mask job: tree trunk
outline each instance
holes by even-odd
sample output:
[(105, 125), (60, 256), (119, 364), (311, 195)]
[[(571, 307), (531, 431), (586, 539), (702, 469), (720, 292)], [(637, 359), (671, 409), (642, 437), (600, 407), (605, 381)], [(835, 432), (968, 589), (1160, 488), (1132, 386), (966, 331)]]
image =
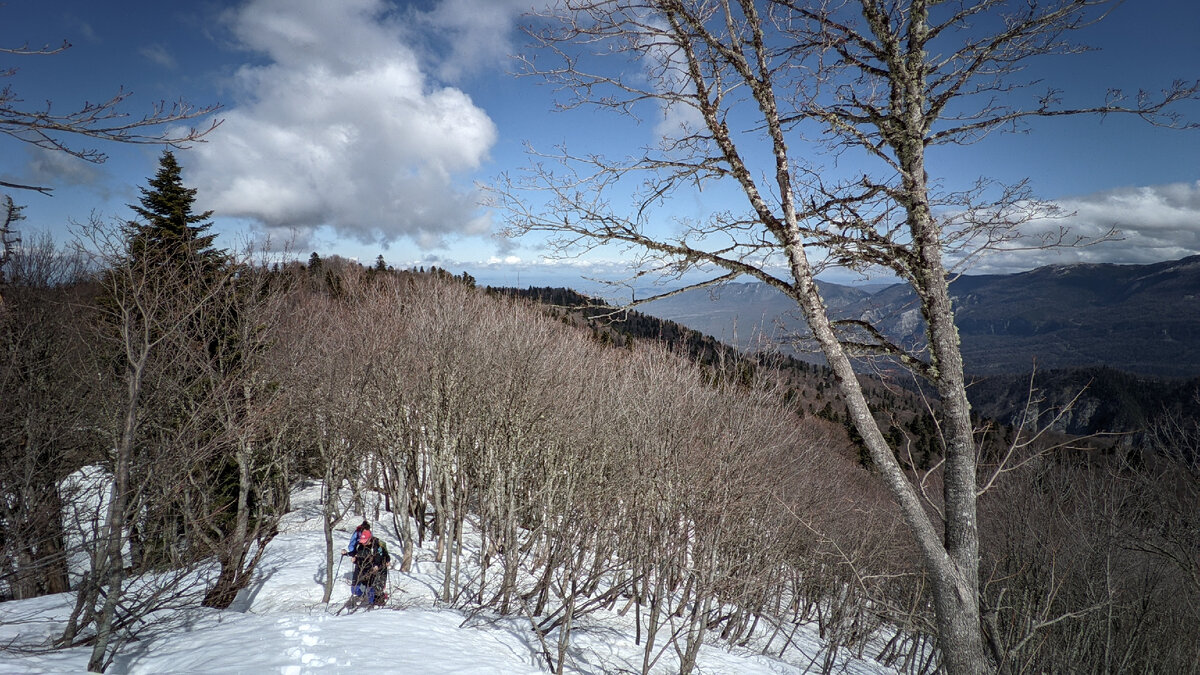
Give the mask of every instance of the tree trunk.
[[(964, 447), (970, 449), (970, 459), (955, 458), (955, 474), (947, 470), (947, 491), (953, 480), (958, 511), (946, 510), (949, 521), (965, 514), (970, 517), (970, 527), (955, 525), (947, 528), (947, 537), (952, 530), (961, 545), (951, 554), (925, 510), (918, 495), (898, 464), (871, 411), (848, 356), (836, 337), (824, 308), (810, 268), (800, 246), (795, 244), (792, 267), (797, 283), (795, 299), (804, 311), (809, 324), (834, 374), (850, 415), (883, 479), (900, 505), (905, 522), (914, 535), (933, 588), (941, 648), (945, 666), (950, 673), (981, 673), (990, 671), (983, 649), (977, 586), (978, 562), (978, 535), (974, 523), (974, 453), (968, 421), (966, 443), (961, 436), (947, 443), (947, 464), (951, 452), (962, 453)], [(963, 503), (964, 492), (969, 493), (969, 506)], [(967, 487), (961, 486), (968, 470)], [(954, 344), (953, 356), (959, 352)], [(960, 399), (966, 402), (964, 390)]]
[(221, 569), (218, 579), (202, 600), (202, 606), (225, 609), (231, 605), (238, 592), (247, 585), (253, 571), (254, 563), (244, 570), (243, 568), (250, 545), (249, 536), (249, 496), (251, 488), (251, 450), (245, 441), (239, 441), (239, 448), (236, 455), (239, 471), (239, 483), (234, 531), (227, 536), (227, 541), (217, 543), (221, 550), (220, 558)]
[(323, 530), (325, 542), (326, 561), (325, 572), (325, 586), (321, 602), (325, 604), (329, 603), (335, 581), (334, 577), (333, 556), (334, 547), (333, 534), (333, 529), (338, 517), (336, 506), (338, 486), (333, 486), (334, 474), (331, 464), (327, 464), (325, 474), (323, 514)]
[[(907, 78), (893, 78), (894, 99), (903, 100), (903, 141), (897, 144), (907, 223), (919, 261), (912, 279), (926, 321), (932, 375), (942, 408), (945, 461), (943, 471), (945, 564), (929, 568), (933, 585), (943, 664), (950, 673), (984, 673), (993, 670), (985, 655), (979, 599), (979, 542), (977, 510), (976, 453), (960, 345), (943, 257), (944, 249), (940, 228), (933, 216), (930, 205), (925, 160), (926, 111), (924, 57), (918, 54), (921, 67)], [(910, 37), (918, 44), (923, 44), (928, 28), (927, 6), (916, 3)]]
[(410, 572), (412, 567), (414, 537), (411, 510), (409, 478), (406, 467), (408, 462), (404, 460), (398, 461), (394, 458), (389, 458), (386, 466), (390, 467), (389, 485), (390, 483), (389, 498), (392, 503), (392, 511), (393, 525), (399, 538), (401, 563), (399, 567), (402, 572)]
[(129, 481), (142, 379), (147, 358), (148, 347), (130, 366), (128, 374), (128, 395), (126, 412), (120, 440), (117, 446), (117, 454), (106, 522), (101, 531), (101, 553), (94, 559), (102, 563), (101, 568), (92, 570), (98, 589), (101, 579), (106, 578), (108, 586), (104, 604), (96, 621), (96, 636), (88, 666), (89, 672), (102, 672), (106, 664), (106, 653), (110, 642), (113, 619), (121, 594), (124, 575), (122, 550), (125, 539), (125, 515), (129, 491)]

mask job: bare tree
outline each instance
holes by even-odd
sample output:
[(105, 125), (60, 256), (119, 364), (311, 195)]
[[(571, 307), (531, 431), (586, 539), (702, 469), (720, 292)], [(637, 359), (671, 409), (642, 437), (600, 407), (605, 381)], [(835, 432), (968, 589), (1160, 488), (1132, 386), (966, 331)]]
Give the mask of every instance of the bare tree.
[(372, 410), (366, 401), (379, 376), (373, 361), (375, 352), (372, 333), (362, 329), (366, 317), (375, 309), (361, 268), (350, 264), (328, 275), (330, 293), (300, 294), (296, 305), (283, 314), (278, 335), (283, 347), (273, 377), (283, 383), (286, 409), (299, 420), (295, 432), (303, 446), (305, 470), (323, 479), (322, 511), (326, 548), (325, 587), (322, 602), (328, 603), (334, 588), (334, 529), (353, 504), (342, 493), (347, 480), (356, 495), (363, 489), (362, 468), (370, 456), (372, 420), (367, 417)]
[(24, 219), (22, 212), (24, 207), (18, 206), (10, 196), (4, 195), (0, 205), (3, 212), (0, 216), (0, 313), (4, 312), (5, 308), (4, 302), (5, 287), (9, 282), (6, 278), (12, 274), (7, 271), (10, 261), (18, 250), (21, 242), (20, 234), (15, 227), (16, 223)]
[(61, 482), (85, 461), (97, 407), (88, 403), (98, 398), (96, 370), (99, 364), (79, 327), (90, 323), (91, 315), (82, 299), (87, 294), (81, 260), (54, 244), (48, 236), (34, 237), (8, 257), (8, 271), (0, 282), (7, 299), (0, 315), (0, 409), (0, 535), (0, 593), (19, 599), (67, 591), (67, 558), (70, 552), (63, 532), (64, 502), (75, 498)]
[[(0, 91), (0, 134), (45, 149), (63, 152), (88, 162), (103, 163), (108, 156), (97, 148), (73, 144), (72, 138), (82, 137), (109, 142), (163, 145), (182, 149), (198, 141), (220, 124), (220, 120), (213, 120), (203, 127), (176, 128), (172, 125), (208, 116), (219, 109), (220, 105), (196, 106), (182, 100), (171, 103), (160, 101), (152, 106), (150, 112), (140, 117), (132, 117), (120, 108), (133, 93), (121, 88), (108, 99), (97, 103), (86, 102), (80, 107), (63, 111), (54, 109), (50, 102), (39, 108), (24, 108), (23, 101), (11, 86), (4, 86)], [(9, 57), (29, 57), (52, 56), (72, 47), (65, 41), (57, 47), (30, 48), (27, 44), (19, 47), (0, 47), (0, 54)], [(0, 181), (0, 187), (28, 190), (49, 194), (51, 187)], [(20, 70), (15, 67), (0, 68), (0, 78), (13, 78)]]
[[(989, 671), (980, 622), (976, 450), (949, 287), (955, 264), (984, 248), (1027, 245), (1017, 227), (1046, 209), (1022, 207), (1031, 196), (1025, 184), (996, 188), (985, 181), (968, 191), (941, 192), (926, 163), (932, 146), (969, 143), (993, 131), (1012, 130), (1033, 117), (1128, 113), (1165, 125), (1179, 125), (1169, 106), (1198, 96), (1200, 83), (1175, 82), (1158, 97), (1142, 93), (1130, 100), (1112, 91), (1102, 104), (1081, 108), (1063, 106), (1057, 90), (1031, 94), (1019, 71), (1033, 57), (1079, 52), (1066, 36), (1102, 17), (1107, 0), (1042, 0), (1015, 7), (1001, 0), (938, 3), (927, 0), (853, 0), (822, 2), (783, 0), (570, 0), (533, 19), (529, 31), (537, 48), (525, 63), (530, 73), (546, 77), (565, 92), (564, 107), (594, 106), (623, 114), (662, 113), (677, 126), (656, 146), (626, 161), (598, 155), (541, 155), (525, 176), (502, 179), (494, 191), (495, 203), (507, 212), (511, 234), (550, 233), (554, 244), (571, 253), (611, 244), (638, 250), (643, 272), (721, 271), (702, 286), (748, 275), (794, 298), (836, 378), (850, 416), (906, 520), (931, 581), (942, 665), (953, 674)], [(877, 424), (854, 372), (855, 356), (887, 356), (926, 380), (938, 394), (945, 450), (941, 512), (928, 512)], [(827, 263), (889, 269), (914, 288), (925, 323), (927, 349), (919, 354), (892, 342), (870, 323), (831, 320), (815, 283), (815, 274)], [(718, 212), (703, 220), (682, 223), (674, 235), (657, 236), (651, 228), (656, 207), (682, 191), (710, 187), (728, 183), (745, 198), (745, 210)], [(874, 166), (853, 176), (794, 153), (799, 143)], [(633, 70), (596, 56), (597, 51), (634, 60)], [(1059, 232), (1033, 244), (1070, 243), (1069, 233)]]
[[(232, 267), (201, 282), (189, 274), (192, 270), (150, 253), (130, 257), (124, 230), (94, 220), (84, 229), (102, 263), (103, 297), (98, 335), (110, 343), (120, 364), (123, 395), (112, 417), (109, 465), (111, 480), (106, 509), (91, 557), (90, 573), (79, 591), (76, 607), (61, 640), (70, 645), (83, 626), (78, 619), (96, 626), (89, 671), (102, 672), (112, 660), (111, 644), (127, 575), (123, 549), (130, 540), (133, 514), (142, 506), (137, 497), (151, 486), (133, 480), (138, 463), (146, 461), (146, 443), (146, 397), (156, 386), (168, 390), (180, 384), (163, 375), (162, 361), (172, 359), (162, 353), (173, 343), (183, 349), (194, 349), (196, 318), (228, 280)], [(176, 457), (161, 463), (164, 469), (179, 463)]]
[(5, 284), (5, 270), (9, 260), (16, 251), (20, 241), (19, 233), (15, 229), (15, 224), (23, 219), (22, 211), (23, 207), (16, 205), (11, 196), (5, 195), (0, 206), (4, 211), (0, 219), (0, 284)]
[[(203, 605), (225, 609), (249, 582), (287, 507), (295, 461), (288, 449), (287, 434), (297, 424), (284, 404), (284, 394), (272, 379), (272, 362), (281, 355), (272, 353), (283, 313), (291, 309), (295, 284), (291, 278), (281, 275), (272, 286), (266, 259), (242, 266), (226, 289), (215, 298), (204, 321), (221, 331), (210, 349), (200, 351), (195, 368), (211, 385), (203, 402), (216, 454), (198, 473), (200, 479), (191, 516), (201, 520), (195, 531), (222, 564), (219, 576), (204, 598)], [(236, 474), (235, 493), (217, 486), (230, 483)]]

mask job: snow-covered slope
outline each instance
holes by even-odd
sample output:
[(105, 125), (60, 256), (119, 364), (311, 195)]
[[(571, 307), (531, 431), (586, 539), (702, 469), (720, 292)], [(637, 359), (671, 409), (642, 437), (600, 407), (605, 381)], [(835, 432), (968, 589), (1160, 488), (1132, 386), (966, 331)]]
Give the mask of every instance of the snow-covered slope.
[[(121, 651), (108, 673), (326, 673), (353, 672), (433, 674), (447, 673), (512, 674), (547, 672), (540, 645), (525, 618), (471, 615), (439, 605), (435, 600), (441, 579), (431, 550), (421, 550), (412, 573), (390, 572), (391, 602), (385, 608), (346, 610), (344, 606), (349, 598), (349, 562), (341, 566), (331, 604), (320, 604), (325, 568), (319, 506), (320, 486), (310, 486), (294, 494), (293, 507), (261, 562), (256, 583), (241, 593), (231, 609), (223, 611), (195, 607), (173, 612)], [(72, 596), (60, 595), (0, 604), (0, 673), (85, 673), (90, 649), (47, 651), (44, 645), (60, 631), (71, 610)], [(634, 644), (632, 618), (604, 612), (590, 616), (574, 630), (568, 673), (641, 672), (641, 648)], [(787, 662), (745, 650), (734, 651), (707, 644), (699, 657), (698, 673), (753, 674), (819, 672), (823, 656), (820, 642), (812, 631), (800, 631), (788, 652)], [(839, 660), (838, 672), (857, 674), (890, 672), (872, 661)], [(675, 653), (667, 648), (653, 672), (677, 672)], [(361, 513), (345, 519), (350, 528), (338, 532), (338, 544), (347, 540)], [(397, 538), (384, 527), (375, 531), (393, 543)], [(378, 524), (391, 518), (376, 519), (373, 509), (366, 516)]]

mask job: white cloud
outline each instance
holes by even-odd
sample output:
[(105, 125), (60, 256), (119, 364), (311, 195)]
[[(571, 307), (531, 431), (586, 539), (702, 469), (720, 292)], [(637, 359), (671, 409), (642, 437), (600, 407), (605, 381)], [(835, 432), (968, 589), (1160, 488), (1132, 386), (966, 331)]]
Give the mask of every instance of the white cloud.
[(641, 37), (645, 44), (642, 65), (645, 74), (658, 94), (663, 97), (657, 101), (660, 117), (655, 126), (656, 135), (668, 143), (675, 139), (686, 137), (705, 127), (705, 121), (697, 108), (681, 101), (688, 99), (694, 89), (683, 52), (664, 36), (669, 30), (665, 23), (658, 19), (649, 17), (645, 20), (649, 31)]
[(511, 40), (514, 26), (522, 13), (536, 6), (533, 0), (443, 0), (429, 11), (417, 13), (417, 25), (441, 39), (437, 70), (439, 76), (449, 80), (456, 80), (483, 67), (503, 67), (514, 50)]
[(491, 119), (462, 91), (430, 82), (415, 51), (402, 39), (403, 31), (384, 0), (253, 0), (229, 16), (233, 32), (248, 50), (265, 55), (268, 64), (243, 66), (236, 74), (237, 104), (224, 112), (224, 124), (191, 154), (197, 162), (189, 169), (203, 207), (220, 215), (254, 219), (267, 227), (309, 232), (323, 225), (334, 229), (340, 236), (385, 245), (407, 235), (425, 247), (438, 245), (447, 234), (482, 234), (490, 229), (473, 188), (462, 186), (486, 159), (498, 133)]
[(1091, 238), (1099, 237), (1111, 228), (1117, 228), (1119, 239), (1090, 246), (991, 254), (970, 270), (974, 273), (1004, 273), (1025, 270), (1041, 265), (1083, 262), (1148, 263), (1180, 258), (1200, 253), (1200, 181), (1195, 182), (1120, 188), (1083, 196), (1061, 199), (1056, 202), (1068, 216), (1051, 221), (1030, 223), (1027, 231), (1055, 230), (1060, 226), (1066, 226), (1071, 234)]
[(497, 256), (490, 257), (486, 264), (489, 265), (518, 265), (523, 261), (519, 256), (509, 255), (502, 258)]
[(1179, 183), (1163, 185), (1123, 188), (1061, 201), (1062, 208), (1076, 213), (1075, 220), (1102, 226), (1112, 225), (1142, 237), (1163, 237), (1176, 240), (1180, 236), (1194, 244), (1200, 235), (1200, 180), (1193, 183)]

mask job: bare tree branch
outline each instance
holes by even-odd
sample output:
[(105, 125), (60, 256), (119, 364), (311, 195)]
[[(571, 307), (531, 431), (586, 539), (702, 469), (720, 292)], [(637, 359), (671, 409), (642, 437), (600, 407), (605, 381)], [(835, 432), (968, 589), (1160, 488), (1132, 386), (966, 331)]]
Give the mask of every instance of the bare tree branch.
[[(220, 104), (197, 106), (182, 100), (172, 102), (162, 101), (153, 104), (150, 111), (140, 117), (132, 116), (121, 108), (134, 93), (121, 88), (111, 97), (101, 102), (87, 102), (75, 109), (57, 111), (49, 100), (42, 108), (28, 108), (9, 84), (0, 89), (0, 134), (42, 149), (61, 152), (97, 165), (106, 161), (107, 156), (100, 148), (77, 145), (73, 140), (82, 137), (104, 142), (159, 145), (182, 149), (203, 141), (205, 136), (219, 126), (223, 120), (214, 118), (202, 125), (179, 129), (172, 126), (212, 115), (221, 108)], [(46, 56), (58, 54), (70, 48), (70, 44), (64, 41), (60, 47), (31, 49), (26, 45), (16, 48), (0, 48), (0, 54), (19, 56)], [(21, 183), (0, 182), (0, 186), (49, 194), (52, 188)], [(0, 71), (0, 77), (14, 77), (18, 71), (15, 67)]]

